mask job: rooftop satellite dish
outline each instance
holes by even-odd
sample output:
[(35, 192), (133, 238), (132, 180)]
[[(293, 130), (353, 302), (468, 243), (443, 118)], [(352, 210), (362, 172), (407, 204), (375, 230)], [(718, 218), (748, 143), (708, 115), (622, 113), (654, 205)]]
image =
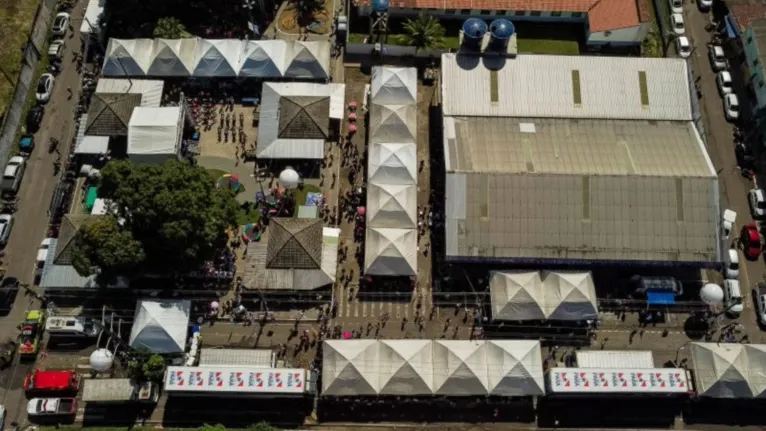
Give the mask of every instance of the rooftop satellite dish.
[(718, 306), (723, 303), (724, 295), (723, 289), (718, 285), (713, 283), (709, 283), (704, 285), (700, 291), (700, 296), (702, 301), (711, 306)]

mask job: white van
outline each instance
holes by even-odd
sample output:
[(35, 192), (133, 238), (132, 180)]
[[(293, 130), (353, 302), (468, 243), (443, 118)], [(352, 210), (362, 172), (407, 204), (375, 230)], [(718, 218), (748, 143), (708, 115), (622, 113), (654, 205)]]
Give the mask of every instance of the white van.
[(724, 274), (726, 279), (730, 279), (735, 280), (739, 278), (739, 259), (738, 250), (733, 248), (729, 248), (727, 252), (726, 257)]
[(740, 285), (738, 280), (725, 280), (724, 285), (725, 305), (727, 313), (738, 315), (738, 314), (742, 313), (744, 307), (743, 304), (744, 299), (741, 294)]

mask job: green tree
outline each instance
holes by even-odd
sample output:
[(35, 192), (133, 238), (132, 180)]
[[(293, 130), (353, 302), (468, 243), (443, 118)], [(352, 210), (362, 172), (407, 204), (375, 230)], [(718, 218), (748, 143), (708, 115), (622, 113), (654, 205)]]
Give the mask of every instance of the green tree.
[(163, 380), (165, 368), (165, 361), (163, 357), (158, 354), (153, 355), (143, 364), (142, 369), (143, 375), (145, 379), (156, 382), (160, 382)]
[[(81, 235), (74, 259), (79, 263), (76, 267), (81, 274), (93, 274), (96, 267), (103, 275), (112, 275), (129, 268), (132, 274), (144, 272), (167, 275), (199, 269), (203, 263), (214, 258), (227, 242), (226, 228), (236, 225), (238, 206), (232, 191), (217, 187), (206, 170), (176, 161), (169, 161), (161, 165), (135, 165), (126, 160), (115, 160), (107, 164), (101, 173), (100, 195), (113, 203), (116, 213), (112, 223), (103, 222), (104, 228), (98, 235), (90, 234), (92, 229), (86, 229)], [(142, 253), (136, 252), (134, 241), (139, 242)], [(130, 250), (123, 252), (127, 240)], [(118, 236), (105, 234), (116, 231)]]
[(259, 423), (254, 425), (249, 428), (248, 431), (280, 431), (280, 428), (279, 428), (272, 426), (265, 422), (261, 422)]
[(116, 218), (110, 215), (106, 215), (84, 225), (78, 232), (75, 238), (75, 251), (72, 264), (79, 274), (86, 276), (95, 272), (99, 274), (100, 279), (106, 283), (113, 281), (116, 276), (131, 272), (144, 262), (145, 256), (142, 244), (133, 238), (132, 233), (121, 228)]
[(441, 48), (444, 44), (445, 29), (434, 16), (426, 15), (421, 12), (416, 19), (409, 19), (404, 23), (403, 27), (405, 31), (401, 38), (403, 44), (421, 49), (430, 50)]
[(176, 39), (187, 37), (188, 35), (184, 25), (182, 24), (180, 20), (174, 17), (166, 17), (158, 19), (153, 31), (153, 35), (155, 38)]

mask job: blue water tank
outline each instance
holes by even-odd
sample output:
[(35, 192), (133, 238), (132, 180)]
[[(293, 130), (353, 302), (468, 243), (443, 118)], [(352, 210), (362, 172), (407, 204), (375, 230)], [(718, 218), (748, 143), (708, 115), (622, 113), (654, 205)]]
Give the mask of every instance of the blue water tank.
[(477, 18), (469, 18), (464, 23), (462, 27), (463, 35), (463, 40), (462, 42), (463, 48), (475, 51), (480, 51), (482, 41), (488, 30), (488, 27), (485, 21)]
[(504, 52), (507, 50), (508, 43), (515, 32), (515, 27), (509, 20), (501, 18), (492, 21), (489, 27), (490, 35), (490, 42), (489, 47), (490, 49)]
[(377, 12), (385, 12), (388, 10), (389, 6), (389, 1), (387, 0), (372, 0), (372, 8)]

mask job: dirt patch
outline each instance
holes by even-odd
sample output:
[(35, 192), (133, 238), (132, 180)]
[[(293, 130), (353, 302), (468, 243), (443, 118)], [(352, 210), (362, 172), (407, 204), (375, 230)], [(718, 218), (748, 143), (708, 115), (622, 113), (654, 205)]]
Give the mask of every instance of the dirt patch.
[(332, 11), (333, 3), (330, 1), (325, 1), (322, 7), (309, 17), (302, 17), (298, 12), (296, 5), (293, 3), (288, 4), (280, 14), (277, 21), (279, 25), (280, 30), (289, 34), (304, 34), (305, 32), (322, 35), (330, 33), (332, 26)]
[(40, 2), (39, 0), (20, 1), (16, 0), (0, 0), (0, 20), (3, 24), (0, 28), (0, 68), (0, 117), (3, 117), (12, 98), (14, 87), (20, 71), (22, 55), (21, 48), (26, 41), (34, 21), (35, 15)]

